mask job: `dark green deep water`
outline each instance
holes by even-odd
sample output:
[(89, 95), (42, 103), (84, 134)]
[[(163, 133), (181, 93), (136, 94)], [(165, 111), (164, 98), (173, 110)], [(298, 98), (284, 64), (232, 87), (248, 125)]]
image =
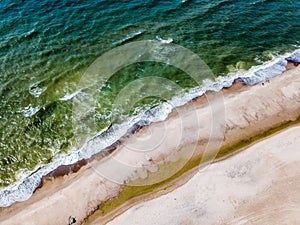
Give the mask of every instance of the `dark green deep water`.
[[(172, 38), (174, 43), (189, 49), (199, 55), (208, 65), (216, 76), (224, 75), (237, 69), (248, 69), (252, 66), (270, 60), (272, 56), (292, 51), (298, 48), (300, 44), (300, 2), (288, 0), (218, 0), (214, 1), (204, 0), (168, 0), (157, 1), (153, 0), (112, 1), (96, 0), (92, 1), (58, 0), (1, 0), (0, 5), (0, 164), (0, 186), (7, 186), (33, 171), (40, 165), (49, 163), (56, 156), (63, 152), (76, 151), (72, 123), (72, 99), (66, 98), (76, 91), (82, 75), (91, 63), (98, 57), (115, 47), (134, 41), (165, 39)], [(180, 70), (160, 63), (147, 62), (135, 64), (121, 70), (115, 74), (99, 94), (97, 109), (97, 130), (100, 131), (106, 128), (113, 122), (111, 116), (111, 105), (120, 90), (133, 80), (147, 76), (161, 76), (173, 81), (185, 89), (193, 87), (197, 84)], [(151, 97), (138, 102), (132, 110), (135, 114), (159, 104), (159, 100)]]

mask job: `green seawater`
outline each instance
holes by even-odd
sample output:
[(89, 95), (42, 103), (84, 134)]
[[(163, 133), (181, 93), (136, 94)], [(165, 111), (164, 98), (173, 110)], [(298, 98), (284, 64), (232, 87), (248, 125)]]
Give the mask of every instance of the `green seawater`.
[[(1, 0), (0, 5), (0, 165), (0, 186), (4, 187), (29, 174), (41, 165), (51, 162), (56, 155), (79, 149), (74, 140), (72, 99), (63, 98), (76, 92), (82, 76), (91, 63), (104, 53), (114, 48), (133, 41), (167, 39), (172, 38), (173, 42), (194, 52), (208, 65), (216, 76), (221, 76), (238, 69), (247, 69), (268, 60), (273, 56), (293, 51), (300, 46), (300, 2), (287, 0), (218, 0), (214, 1), (202, 0), (188, 0), (184, 2), (180, 0), (156, 0), (108, 1), (99, 0), (91, 1), (56, 0), (26, 1)], [(112, 105), (121, 89), (133, 81), (143, 77), (154, 76), (162, 77), (172, 81), (187, 91), (198, 84), (186, 74), (177, 68), (162, 63), (144, 62), (134, 64), (120, 70), (112, 76), (105, 86), (99, 92), (96, 107), (96, 122), (98, 131), (104, 130), (112, 124), (118, 122), (118, 118), (112, 118)], [(150, 96), (136, 103), (128, 116), (137, 114), (153, 107), (166, 100)], [(135, 95), (140, 95), (144, 91), (140, 89)]]

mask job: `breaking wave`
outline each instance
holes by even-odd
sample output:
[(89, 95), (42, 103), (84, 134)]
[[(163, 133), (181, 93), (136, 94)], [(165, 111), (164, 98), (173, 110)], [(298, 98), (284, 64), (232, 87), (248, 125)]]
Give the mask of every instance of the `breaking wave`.
[[(295, 51), (295, 52), (276, 57), (276, 58), (261, 65), (253, 67), (247, 71), (239, 71), (230, 73), (226, 76), (220, 76), (214, 80), (205, 80), (203, 85), (192, 89), (187, 93), (174, 97), (169, 101), (163, 103), (156, 107), (129, 119), (126, 123), (120, 124), (114, 124), (108, 129), (100, 133), (91, 139), (78, 151), (60, 155), (53, 159), (53, 162), (48, 164), (39, 166), (31, 175), (5, 188), (0, 191), (0, 207), (6, 207), (16, 202), (24, 201), (30, 198), (33, 193), (40, 184), (42, 177), (48, 174), (60, 166), (73, 164), (82, 159), (86, 159), (99, 152), (105, 148), (110, 146), (122, 137), (127, 134), (129, 129), (136, 125), (142, 126), (147, 125), (153, 122), (161, 121), (165, 120), (171, 111), (175, 108), (183, 105), (193, 99), (204, 94), (208, 91), (219, 91), (225, 87), (230, 87), (237, 78), (250, 86), (277, 76), (281, 74), (286, 70), (287, 61), (296, 62), (300, 62), (300, 50)], [(60, 100), (64, 101), (72, 99), (78, 92), (65, 96)], [(34, 114), (36, 110), (29, 106), (25, 113), (27, 115)]]

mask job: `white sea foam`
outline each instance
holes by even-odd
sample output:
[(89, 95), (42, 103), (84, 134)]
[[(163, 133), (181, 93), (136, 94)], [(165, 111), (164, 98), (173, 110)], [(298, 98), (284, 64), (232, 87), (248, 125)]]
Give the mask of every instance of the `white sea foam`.
[(67, 101), (72, 99), (77, 96), (80, 92), (80, 90), (73, 93), (69, 94), (67, 94), (63, 97), (58, 100), (64, 101)]
[(29, 105), (22, 110), (23, 113), (25, 117), (29, 117), (35, 114), (40, 110), (40, 106), (33, 107), (30, 103)]
[[(235, 79), (239, 78), (247, 84), (252, 85), (279, 75), (284, 71), (288, 60), (300, 62), (300, 50), (278, 57), (271, 61), (267, 62), (262, 65), (253, 67), (247, 71), (239, 71), (234, 73), (230, 73), (224, 77), (219, 77), (214, 80), (206, 80), (203, 85), (192, 89), (187, 93), (174, 97), (168, 102), (163, 103), (157, 107), (156, 107), (130, 119), (130, 120), (122, 124), (115, 124), (109, 129), (97, 135), (91, 139), (77, 152), (74, 151), (68, 154), (57, 155), (53, 162), (46, 165), (42, 165), (33, 173), (24, 179), (5, 188), (0, 191), (0, 207), (6, 207), (18, 201), (24, 201), (28, 199), (39, 185), (42, 177), (54, 170), (61, 165), (69, 165), (75, 163), (81, 159), (87, 158), (111, 145), (127, 133), (130, 128), (136, 124), (143, 126), (154, 122), (165, 120), (174, 107), (177, 107), (183, 105), (194, 98), (203, 94), (208, 90), (219, 91), (224, 87), (230, 87), (233, 83)], [(28, 116), (32, 115), (38, 111), (38, 108), (34, 108), (30, 104), (26, 109), (24, 113)], [(68, 100), (74, 97), (78, 93), (73, 93), (62, 98), (61, 100)]]
[(135, 32), (134, 32), (127, 35), (123, 38), (120, 40), (113, 43), (113, 45), (116, 45), (121, 44), (134, 38), (140, 35), (144, 32), (144, 30), (140, 30)]
[(170, 38), (170, 37), (167, 39), (162, 39), (161, 37), (157, 36), (156, 35), (156, 39), (160, 41), (161, 43), (165, 43), (168, 44), (173, 42), (173, 38)]
[(29, 93), (35, 97), (39, 97), (47, 88), (48, 87), (44, 87), (32, 86), (29, 91)]

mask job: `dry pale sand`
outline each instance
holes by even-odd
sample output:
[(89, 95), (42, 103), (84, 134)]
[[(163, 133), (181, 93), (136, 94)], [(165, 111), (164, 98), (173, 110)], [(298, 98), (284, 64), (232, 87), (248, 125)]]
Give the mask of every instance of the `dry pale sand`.
[[(0, 209), (0, 225), (28, 224), (32, 225), (39, 224), (68, 224), (69, 215), (75, 216), (79, 224), (104, 201), (118, 195), (124, 182), (140, 178), (140, 185), (149, 184), (168, 178), (181, 168), (188, 159), (204, 153), (214, 156), (216, 150), (220, 146), (227, 146), (233, 143), (268, 130), (284, 122), (297, 119), (300, 114), (300, 66), (288, 71), (264, 84), (259, 84), (251, 87), (239, 84), (235, 84), (232, 88), (218, 93), (210, 93), (205, 97), (201, 97), (188, 104), (173, 111), (167, 120), (153, 124), (143, 128), (129, 138), (122, 140), (120, 145), (110, 156), (103, 159), (96, 159), (75, 173), (46, 182), (30, 199), (24, 202), (14, 204), (9, 207)], [(156, 173), (160, 171), (158, 166), (167, 162), (173, 162), (174, 167), (158, 179), (147, 179), (149, 172)], [(90, 224), (97, 224), (102, 221), (100, 217)]]
[(135, 225), (161, 225), (170, 224), (174, 225), (193, 224), (284, 224), (300, 224), (300, 126), (297, 126), (257, 143), (243, 151), (225, 160), (214, 163), (207, 167), (200, 169), (196, 175), (184, 185), (169, 193), (152, 200), (138, 204), (131, 208), (108, 224), (111, 225), (122, 225), (126, 224)]

